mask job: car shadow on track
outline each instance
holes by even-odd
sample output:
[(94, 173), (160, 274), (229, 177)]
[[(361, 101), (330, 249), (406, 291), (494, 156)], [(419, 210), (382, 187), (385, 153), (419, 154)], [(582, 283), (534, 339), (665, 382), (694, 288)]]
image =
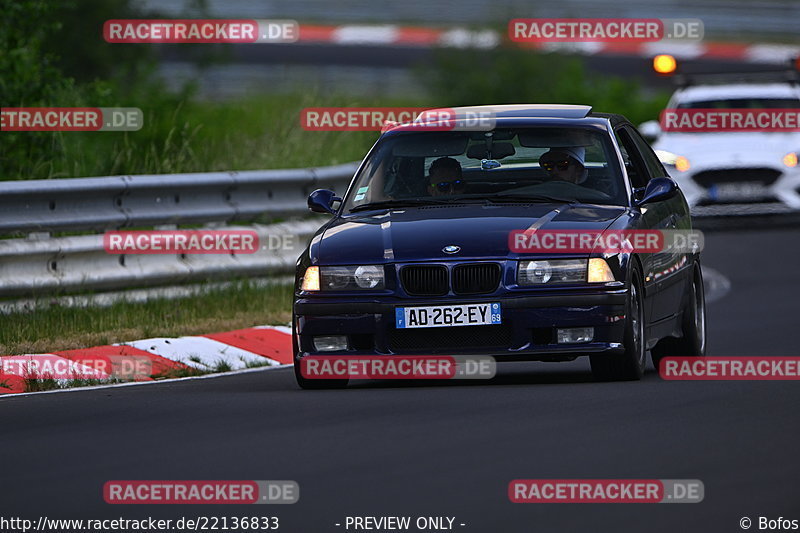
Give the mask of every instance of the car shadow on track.
[[(603, 383), (595, 379), (588, 367), (588, 361), (576, 361), (569, 363), (540, 363), (518, 362), (500, 364), (496, 376), (490, 379), (413, 380), (360, 380), (349, 383), (348, 389), (413, 388), (422, 387), (462, 387), (528, 385), (549, 385), (582, 384), (590, 383), (599, 384)], [(659, 380), (658, 374), (652, 366), (648, 365), (647, 372), (643, 378), (644, 381)], [(611, 383), (637, 383), (635, 382), (607, 382)], [(553, 368), (557, 365), (562, 368)]]

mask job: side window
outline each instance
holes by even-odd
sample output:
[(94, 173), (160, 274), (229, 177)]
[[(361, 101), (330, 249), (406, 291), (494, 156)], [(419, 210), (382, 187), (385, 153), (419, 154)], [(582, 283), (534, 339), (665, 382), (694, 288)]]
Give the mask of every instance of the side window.
[(648, 170), (639, 154), (639, 151), (627, 130), (620, 128), (615, 133), (622, 155), (625, 166), (633, 188), (638, 189), (645, 187), (650, 178)]
[(668, 175), (663, 166), (649, 145), (635, 129), (629, 128), (624, 129), (629, 132), (641, 155), (649, 171), (651, 177), (667, 177)]

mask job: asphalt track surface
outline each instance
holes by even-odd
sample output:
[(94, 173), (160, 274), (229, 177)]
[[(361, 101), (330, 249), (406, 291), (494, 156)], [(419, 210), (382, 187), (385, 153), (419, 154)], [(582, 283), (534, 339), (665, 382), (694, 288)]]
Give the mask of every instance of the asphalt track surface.
[[(800, 519), (800, 463), (798, 459), (800, 392), (799, 382), (663, 382), (652, 369), (641, 382), (594, 383), (586, 360), (569, 363), (529, 363), (504, 365), (495, 381), (417, 385), (375, 382), (332, 391), (299, 391), (289, 368), (202, 380), (0, 399), (0, 473), (0, 516), (67, 518), (123, 518), (272, 515), (280, 517), (282, 532), (344, 531), (345, 516), (455, 516), (456, 531), (499, 532), (736, 532), (744, 515), (757, 522), (759, 516)], [(800, 246), (800, 229), (708, 233), (704, 262), (730, 279), (731, 291), (708, 306), (710, 355), (797, 355)], [(127, 479), (292, 479), (300, 484), (300, 501), (292, 506), (177, 506), (107, 505), (101, 496), (104, 481)], [(697, 504), (511, 504), (507, 496), (508, 482), (517, 478), (606, 478), (701, 479), (705, 486), (705, 501)]]

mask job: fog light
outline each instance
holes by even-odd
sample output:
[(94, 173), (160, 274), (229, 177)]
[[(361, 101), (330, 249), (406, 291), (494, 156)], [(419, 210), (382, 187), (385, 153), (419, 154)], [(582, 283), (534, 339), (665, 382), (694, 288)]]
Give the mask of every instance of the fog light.
[(584, 343), (591, 342), (593, 339), (594, 331), (592, 327), (586, 328), (562, 328), (557, 329), (557, 341), (559, 344), (566, 343)]
[(313, 343), (316, 351), (322, 352), (347, 350), (348, 347), (347, 336), (340, 335), (338, 336), (317, 336), (313, 337)]

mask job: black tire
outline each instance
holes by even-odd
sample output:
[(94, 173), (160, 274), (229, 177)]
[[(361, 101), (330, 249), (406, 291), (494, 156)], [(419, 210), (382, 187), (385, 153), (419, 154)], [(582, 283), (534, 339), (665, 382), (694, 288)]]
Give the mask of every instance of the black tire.
[(706, 353), (706, 312), (703, 277), (699, 261), (694, 269), (692, 282), (686, 304), (684, 308), (681, 326), (682, 338), (670, 337), (661, 340), (651, 351), (651, 358), (654, 365), (657, 370), (662, 359), (669, 356), (698, 357), (704, 357)]
[(297, 337), (295, 331), (295, 325), (296, 321), (293, 316), (292, 325), (293, 364), (296, 381), (299, 387), (306, 390), (338, 389), (344, 388), (349, 384), (349, 379), (337, 380), (309, 379), (302, 376), (299, 357), (298, 356), (299, 348), (297, 344)]
[(619, 355), (599, 354), (590, 356), (591, 370), (597, 380), (608, 381), (639, 380), (643, 376), (646, 364), (645, 334), (642, 273), (635, 262), (631, 270), (631, 277), (626, 305), (626, 318), (624, 336), (624, 353)]

